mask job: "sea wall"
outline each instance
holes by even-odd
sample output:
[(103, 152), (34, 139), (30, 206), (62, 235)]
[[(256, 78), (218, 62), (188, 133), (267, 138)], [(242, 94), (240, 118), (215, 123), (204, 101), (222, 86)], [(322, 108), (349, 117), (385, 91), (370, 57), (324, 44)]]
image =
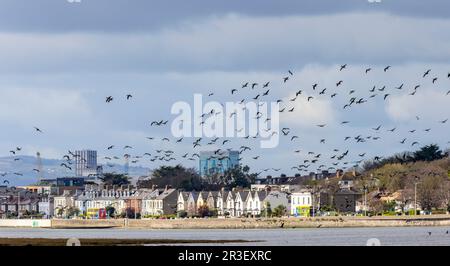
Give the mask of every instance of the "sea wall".
[(51, 225), (52, 228), (112, 228), (117, 227), (122, 228), (126, 227), (125, 224), (126, 220), (122, 219), (95, 220), (73, 219), (53, 219)]
[(141, 219), (143, 220), (127, 219), (91, 220), (74, 219), (66, 220), (62, 219), (44, 220), (0, 220), (0, 227), (32, 227), (65, 228), (125, 228), (148, 229), (259, 229), (282, 228), (333, 228), (356, 227), (395, 227), (418, 226), (450, 226), (450, 215), (434, 215), (432, 216), (419, 216), (413, 217), (409, 216), (395, 217), (328, 217), (302, 218), (285, 218), (253, 219), (241, 218), (215, 219), (173, 219), (169, 220), (157, 219)]
[(14, 220), (4, 219), (0, 219), (0, 227), (28, 227), (45, 228), (49, 228), (53, 225), (51, 220), (44, 220), (40, 219), (34, 220), (28, 219)]
[(282, 228), (332, 228), (355, 227), (393, 227), (416, 226), (450, 226), (450, 216), (445, 217), (409, 218), (367, 218), (345, 217), (308, 218), (286, 218), (264, 219), (187, 219), (165, 220), (128, 220), (128, 228), (168, 229), (259, 229)]

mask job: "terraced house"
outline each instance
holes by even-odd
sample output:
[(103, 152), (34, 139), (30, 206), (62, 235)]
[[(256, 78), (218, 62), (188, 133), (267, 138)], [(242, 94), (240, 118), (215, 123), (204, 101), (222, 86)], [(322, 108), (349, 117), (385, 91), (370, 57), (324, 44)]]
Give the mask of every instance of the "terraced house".
[(93, 187), (89, 187), (80, 194), (75, 197), (74, 202), (74, 207), (78, 209), (80, 213), (85, 214), (89, 216), (92, 213), (97, 213), (99, 209), (105, 209), (108, 207), (113, 207), (115, 210), (115, 214), (120, 214), (125, 211), (126, 207), (126, 199), (135, 194), (137, 192), (132, 190), (126, 189), (115, 189), (117, 188), (107, 189), (107, 188), (99, 190)]
[(275, 206), (282, 205), (289, 209), (289, 193), (277, 191), (272, 192), (262, 191), (240, 190), (231, 191), (219, 190), (221, 191), (197, 192), (179, 192), (178, 197), (177, 207), (178, 212), (185, 211), (189, 217), (198, 215), (198, 208), (206, 205), (210, 211), (214, 211), (219, 216), (237, 217), (248, 216), (260, 216), (266, 205), (271, 207), (271, 204)]
[(142, 203), (142, 215), (153, 215), (157, 216), (162, 215), (169, 215), (176, 214), (177, 210), (178, 190), (167, 187), (164, 189), (157, 189), (151, 192), (143, 198)]

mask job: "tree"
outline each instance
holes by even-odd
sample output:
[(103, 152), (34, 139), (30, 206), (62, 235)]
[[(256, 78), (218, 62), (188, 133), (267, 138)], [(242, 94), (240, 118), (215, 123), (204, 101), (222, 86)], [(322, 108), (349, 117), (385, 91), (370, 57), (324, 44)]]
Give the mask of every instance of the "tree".
[(387, 201), (383, 203), (383, 211), (386, 212), (391, 212), (395, 211), (396, 203), (394, 200), (392, 201)]
[(210, 212), (209, 208), (206, 204), (202, 204), (204, 205), (199, 206), (198, 211), (198, 215), (201, 217), (206, 217), (210, 216)]
[(137, 184), (138, 188), (150, 188), (154, 186), (162, 187), (169, 186), (182, 189), (188, 191), (194, 190), (199, 191), (204, 188), (204, 182), (194, 169), (190, 168), (188, 169), (180, 165), (174, 166), (162, 166), (152, 172), (152, 178), (144, 180), (139, 180)]
[(62, 217), (64, 213), (64, 208), (62, 207), (57, 207), (56, 210), (57, 210), (56, 213), (58, 217)]
[(106, 207), (105, 210), (108, 217), (112, 218), (114, 215), (116, 211), (116, 209), (112, 206), (110, 205)]
[(414, 152), (413, 156), (416, 161), (429, 161), (427, 162), (443, 159), (446, 155), (440, 149), (438, 145), (433, 144), (422, 147), (419, 151)]
[(133, 208), (129, 207), (124, 210), (124, 211), (120, 216), (124, 218), (133, 219), (136, 217), (137, 218), (141, 217), (139, 213), (135, 214), (135, 210)]
[(277, 206), (273, 211), (273, 216), (277, 217), (281, 217), (285, 215), (287, 210), (286, 207), (287, 206), (281, 205)]
[(106, 173), (99, 177), (99, 178), (103, 183), (105, 185), (112, 186), (116, 186), (129, 185), (130, 183), (129, 177), (125, 175), (122, 174)]
[(78, 208), (74, 207), (69, 207), (66, 211), (67, 217), (74, 217), (79, 215), (80, 211)]
[(221, 178), (221, 184), (229, 189), (236, 187), (249, 188), (252, 183), (256, 180), (257, 176), (257, 174), (250, 174), (250, 168), (247, 166), (237, 166), (233, 168), (226, 171)]
[(271, 217), (273, 212), (272, 213), (271, 205), (268, 201), (265, 207), (261, 212), (261, 217)]
[(384, 208), (384, 203), (378, 198), (371, 198), (373, 199), (369, 199), (369, 207), (370, 209), (375, 215), (380, 214), (383, 212)]
[(179, 218), (184, 218), (188, 216), (188, 213), (186, 211), (182, 210), (183, 211), (179, 211), (178, 210), (177, 215)]
[(419, 202), (422, 209), (430, 211), (434, 208), (438, 208), (442, 206), (443, 200), (444, 195), (442, 195), (441, 185), (446, 181), (442, 179), (442, 177), (434, 175), (429, 175), (423, 178), (421, 182), (418, 186), (418, 192)]
[(370, 173), (379, 180), (378, 184), (378, 188), (383, 191), (386, 190), (390, 192), (394, 192), (404, 187), (405, 185), (405, 178), (410, 173), (408, 172), (409, 168), (407, 166), (397, 163), (395, 164), (388, 164), (381, 167), (377, 169)]

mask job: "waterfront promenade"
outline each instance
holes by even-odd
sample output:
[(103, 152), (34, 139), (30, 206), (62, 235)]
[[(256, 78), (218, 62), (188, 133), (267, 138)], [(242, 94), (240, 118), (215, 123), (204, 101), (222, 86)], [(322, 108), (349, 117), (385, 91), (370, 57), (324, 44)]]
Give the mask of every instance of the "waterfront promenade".
[(366, 217), (351, 217), (343, 216), (331, 217), (297, 218), (258, 218), (254, 219), (248, 218), (235, 218), (219, 219), (215, 218), (203, 219), (121, 219), (96, 220), (68, 219), (36, 220), (0, 220), (0, 227), (26, 227), (63, 229), (103, 228), (160, 229), (263, 229), (286, 228), (335, 228), (370, 227), (400, 227), (423, 226), (450, 226), (450, 215), (429, 215), (425, 216), (388, 216)]

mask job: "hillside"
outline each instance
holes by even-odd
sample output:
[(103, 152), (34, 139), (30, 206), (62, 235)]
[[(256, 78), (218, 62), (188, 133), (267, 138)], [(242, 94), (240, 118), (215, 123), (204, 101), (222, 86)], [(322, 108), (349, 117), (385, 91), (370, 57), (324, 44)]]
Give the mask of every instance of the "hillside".
[[(16, 156), (12, 157), (0, 157), (0, 181), (3, 185), (4, 180), (8, 180), (11, 185), (28, 185), (37, 182), (39, 178), (48, 178), (67, 177), (74, 176), (74, 171), (70, 171), (60, 166), (60, 164), (64, 162), (63, 160), (49, 159), (42, 158), (42, 163), (43, 173), (37, 174), (33, 169), (37, 167), (37, 159), (33, 156)], [(130, 177), (135, 178), (141, 176), (146, 175), (150, 172), (149, 168), (134, 166), (129, 166), (129, 173)], [(125, 166), (117, 164), (111, 164), (112, 167), (104, 166), (105, 171), (112, 172), (122, 173)], [(21, 173), (23, 176), (16, 175), (13, 173)]]

